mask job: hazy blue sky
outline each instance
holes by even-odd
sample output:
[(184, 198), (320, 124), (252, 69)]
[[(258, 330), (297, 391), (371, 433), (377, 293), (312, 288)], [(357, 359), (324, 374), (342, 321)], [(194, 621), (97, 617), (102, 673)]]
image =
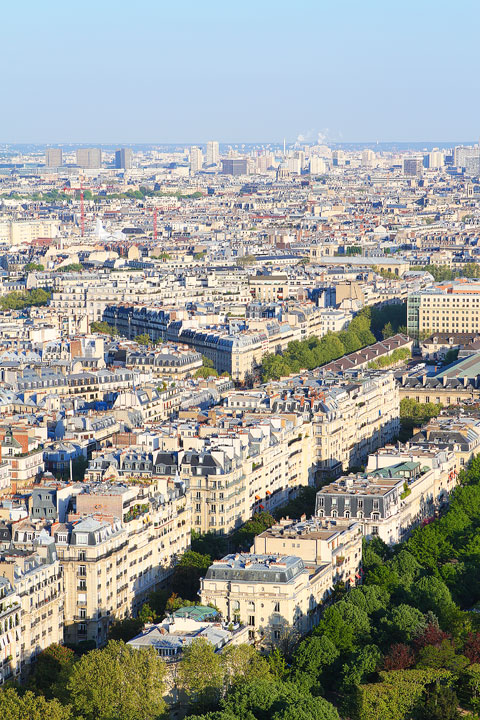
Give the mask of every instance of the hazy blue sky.
[(321, 132), (333, 141), (373, 141), (472, 140), (480, 134), (480, 78), (478, 54), (480, 7), (478, 0), (343, 0), (239, 0), (144, 0), (139, 2), (118, 0), (28, 0), (2, 3), (0, 142), (202, 142), (212, 138), (222, 141), (293, 141), (300, 135), (312, 140)]

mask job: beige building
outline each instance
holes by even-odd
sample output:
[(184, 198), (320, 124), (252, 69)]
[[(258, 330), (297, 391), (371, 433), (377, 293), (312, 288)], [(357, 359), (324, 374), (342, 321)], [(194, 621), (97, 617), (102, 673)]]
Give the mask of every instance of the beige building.
[(321, 477), (326, 478), (338, 475), (348, 468), (363, 465), (369, 454), (394, 438), (399, 433), (399, 394), (393, 372), (367, 373), (355, 381), (332, 389), (324, 399), (322, 412), (316, 413), (313, 419), (313, 430), (315, 442), (315, 456), (318, 463), (318, 473)]
[(45, 166), (52, 168), (61, 167), (63, 163), (62, 152), (62, 148), (47, 148), (45, 154)]
[(280, 520), (280, 522), (254, 538), (254, 544), (250, 551), (259, 554), (287, 554), (299, 556), (307, 566), (321, 566), (328, 564), (330, 571), (330, 583), (324, 592), (329, 593), (337, 583), (343, 582), (349, 587), (354, 586), (359, 579), (362, 555), (362, 528), (359, 522), (351, 520), (327, 521), (314, 517), (308, 520), (295, 521), (288, 518)]
[[(191, 517), (187, 497), (176, 489), (156, 498), (142, 497), (142, 487), (136, 487), (137, 495), (136, 502), (124, 493), (114, 491), (122, 487), (113, 485), (109, 493), (103, 486), (95, 493), (95, 486), (86, 487), (87, 498), (76, 497), (77, 513), (73, 521), (55, 524), (52, 529), (57, 545), (58, 556), (64, 571), (66, 595), (65, 614), (65, 639), (74, 643), (84, 640), (94, 640), (99, 646), (106, 641), (109, 625), (114, 619), (136, 614), (153, 590), (165, 585), (172, 572), (176, 561), (190, 546)], [(117, 510), (119, 498), (129, 503), (129, 511), (120, 518), (102, 513), (102, 509), (109, 511)], [(97, 508), (96, 513), (80, 517), (79, 510), (88, 512), (92, 505)]]
[(327, 520), (345, 519), (355, 520), (361, 524), (365, 538), (378, 536), (388, 544), (402, 542), (415, 527), (434, 518), (436, 511), (447, 502), (451, 492), (457, 484), (456, 458), (452, 452), (419, 449), (411, 447), (404, 451), (393, 448), (385, 448), (369, 458), (365, 474), (349, 475), (323, 487), (317, 494), (316, 515)]
[[(10, 675), (19, 675), (33, 662), (39, 653), (53, 643), (63, 643), (63, 637), (65, 596), (62, 569), (56, 555), (54, 545), (46, 534), (40, 544), (30, 545), (34, 550), (12, 550), (3, 552), (0, 561), (0, 596), (3, 588), (5, 595), (0, 601), (0, 607), (4, 612), (0, 612), (0, 638), (2, 630), (2, 614), (7, 616), (3, 619), (4, 643), (0, 652), (9, 651), (0, 672), (5, 680)], [(8, 586), (13, 592), (12, 596), (8, 591)]]
[(19, 596), (15, 589), (14, 585), (5, 574), (2, 574), (0, 569), (0, 685), (20, 673), (20, 664), (18, 659), (20, 654), (19, 640), (20, 636), (21, 620), (21, 608)]
[(210, 436), (206, 444), (201, 443), (198, 450), (184, 452), (181, 458), (181, 477), (185, 482), (190, 494), (192, 506), (192, 527), (198, 532), (211, 532), (225, 534), (244, 523), (254, 514), (263, 510), (272, 511), (296, 495), (298, 489), (312, 483), (315, 470), (312, 449), (312, 437), (309, 425), (296, 424), (286, 418), (272, 417), (253, 426), (239, 429), (236, 435)]
[(249, 277), (249, 287), (253, 299), (258, 301), (267, 303), (274, 302), (280, 302), (289, 298), (290, 292), (290, 288), (287, 274), (280, 275), (257, 275)]
[(16, 245), (28, 244), (39, 238), (55, 238), (59, 236), (60, 224), (58, 221), (39, 220), (23, 220), (13, 221), (0, 221), (0, 243)]
[(100, 148), (80, 148), (76, 150), (76, 164), (80, 167), (88, 169), (96, 169), (101, 168), (102, 162), (102, 152)]
[(408, 297), (407, 322), (408, 332), (411, 337), (421, 337), (438, 333), (446, 333), (450, 334), (465, 333), (479, 334), (480, 330), (480, 281), (476, 280), (457, 280), (440, 284), (434, 288), (413, 294)]
[(251, 554), (229, 555), (211, 565), (201, 583), (201, 603), (213, 603), (220, 611), (225, 622), (245, 622), (249, 629), (249, 639), (267, 648), (281, 641), (290, 632), (305, 634), (319, 621), (319, 610), (337, 582), (343, 581), (352, 587), (360, 577), (362, 532), (359, 523), (346, 523), (336, 526), (314, 519), (297, 523), (287, 520), (256, 537)]

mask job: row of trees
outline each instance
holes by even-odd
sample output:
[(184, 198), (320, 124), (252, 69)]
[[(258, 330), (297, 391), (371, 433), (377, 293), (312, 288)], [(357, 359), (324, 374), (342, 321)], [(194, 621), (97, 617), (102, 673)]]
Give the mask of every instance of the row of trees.
[(288, 344), (287, 348), (283, 354), (268, 354), (263, 358), (261, 372), (262, 381), (277, 380), (281, 377), (298, 372), (303, 369), (311, 370), (326, 364), (343, 356), (375, 343), (377, 339), (384, 339), (393, 335), (398, 332), (406, 332), (406, 304), (397, 304), (383, 307), (367, 307), (362, 309), (353, 319), (346, 330), (328, 334), (320, 338), (313, 336), (304, 341), (293, 341)]
[(24, 292), (14, 291), (9, 293), (0, 298), (0, 308), (2, 311), (11, 310), (22, 310), (28, 307), (35, 306), (42, 306), (47, 304), (51, 296), (51, 293), (40, 288), (35, 288), (35, 289), (23, 291)]
[(93, 321), (90, 326), (90, 332), (95, 333), (107, 334), (111, 336), (115, 336), (119, 334), (117, 329), (113, 326), (104, 321)]
[(369, 361), (368, 367), (372, 369), (380, 369), (389, 367), (394, 365), (400, 362), (404, 362), (411, 357), (411, 351), (407, 348), (398, 348), (389, 355), (384, 355), (375, 360)]
[(40, 271), (44, 271), (44, 268), (45, 269), (43, 264), (32, 262), (30, 262), (26, 264), (24, 270), (26, 271), (24, 272)]
[(66, 265), (55, 268), (56, 272), (81, 272), (85, 269), (81, 263), (71, 263)]
[(409, 269), (419, 271), (425, 271), (431, 274), (437, 282), (446, 280), (449, 281), (458, 277), (475, 278), (480, 278), (480, 264), (473, 262), (467, 264), (462, 267), (452, 269), (448, 266), (440, 265), (413, 266)]
[(138, 190), (128, 190), (123, 193), (112, 193), (100, 194), (95, 196), (91, 195), (88, 199), (93, 199), (96, 203), (109, 199), (134, 199), (143, 200), (149, 197), (175, 197), (179, 199), (198, 199), (203, 195), (199, 190), (192, 193), (184, 194), (180, 192), (165, 192), (152, 190), (142, 185)]

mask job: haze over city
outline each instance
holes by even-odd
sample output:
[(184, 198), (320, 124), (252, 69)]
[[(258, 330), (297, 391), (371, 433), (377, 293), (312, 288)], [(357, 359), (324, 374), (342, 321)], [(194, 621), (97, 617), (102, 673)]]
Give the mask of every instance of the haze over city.
[(171, 3), (148, 0), (139, 6), (124, 2), (84, 0), (80, 7), (56, 0), (44, 3), (28, 0), (20, 5), (8, 2), (1, 11), (5, 32), (0, 51), (3, 66), (2, 93), (8, 100), (0, 121), (0, 142), (79, 142), (84, 143), (205, 142), (212, 137), (229, 143), (316, 140), (319, 135), (329, 141), (425, 141), (464, 142), (477, 137), (480, 96), (476, 63), (478, 4), (473, 0), (462, 0), (453, 6), (448, 1), (410, 0), (396, 5), (378, 0), (333, 2), (268, 0), (235, 4), (212, 0), (202, 3), (186, 0)]

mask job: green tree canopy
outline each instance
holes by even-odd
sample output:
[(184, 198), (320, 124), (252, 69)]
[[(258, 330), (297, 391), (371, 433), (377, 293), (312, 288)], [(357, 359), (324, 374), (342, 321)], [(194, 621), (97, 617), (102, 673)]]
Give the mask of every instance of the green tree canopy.
[(201, 709), (207, 709), (214, 706), (219, 702), (223, 689), (225, 672), (220, 655), (216, 653), (212, 644), (203, 637), (195, 640), (184, 649), (178, 668), (178, 684), (186, 693), (192, 705)]
[(91, 651), (82, 657), (73, 668), (68, 685), (74, 710), (86, 720), (156, 720), (165, 710), (164, 696), (166, 667), (153, 648), (136, 650), (120, 641), (110, 640), (104, 649)]
[(13, 688), (0, 688), (0, 717), (5, 720), (74, 720), (70, 707), (62, 705), (58, 700), (48, 700), (44, 697), (35, 695), (32, 691), (28, 691), (21, 695)]

